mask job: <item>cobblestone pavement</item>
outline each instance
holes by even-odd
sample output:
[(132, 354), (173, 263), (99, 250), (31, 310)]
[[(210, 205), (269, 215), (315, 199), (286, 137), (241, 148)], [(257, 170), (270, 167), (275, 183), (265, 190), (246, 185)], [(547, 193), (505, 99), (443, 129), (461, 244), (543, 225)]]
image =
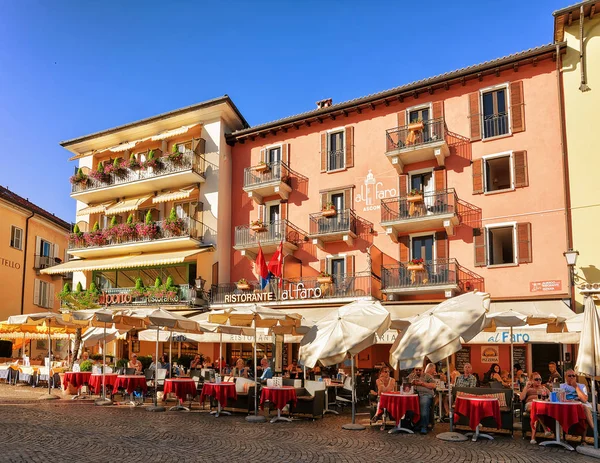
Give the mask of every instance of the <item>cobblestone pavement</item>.
[(328, 415), (323, 420), (252, 424), (245, 421), (243, 415), (212, 417), (206, 411), (150, 413), (143, 407), (97, 407), (87, 402), (65, 401), (39, 402), (32, 400), (43, 391), (37, 389), (20, 392), (15, 400), (14, 387), (0, 385), (0, 462), (171, 462), (259, 462), (263, 463), (298, 462), (453, 462), (591, 462), (595, 460), (557, 448), (544, 448), (529, 444), (516, 433), (514, 438), (499, 436), (493, 441), (453, 443), (439, 441), (433, 434), (446, 430), (447, 425), (436, 425), (435, 433), (427, 435), (390, 435), (374, 427), (361, 432), (341, 430), (341, 425), (349, 421), (348, 414), (338, 416)]

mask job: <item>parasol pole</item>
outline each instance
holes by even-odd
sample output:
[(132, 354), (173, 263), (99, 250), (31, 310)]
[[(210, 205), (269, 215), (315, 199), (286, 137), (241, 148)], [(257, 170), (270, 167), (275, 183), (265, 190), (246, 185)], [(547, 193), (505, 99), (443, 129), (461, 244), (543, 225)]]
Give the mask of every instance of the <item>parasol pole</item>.
[(51, 355), (51, 320), (47, 318), (48, 322), (48, 394), (50, 397), (51, 393), (51, 368), (52, 364)]
[(351, 377), (352, 393), (352, 422), (349, 424), (342, 425), (342, 429), (349, 430), (364, 430), (365, 426), (355, 423), (356, 409), (356, 390), (355, 371), (355, 367), (354, 356), (350, 352), (351, 360), (351, 373), (352, 379)]
[(159, 342), (160, 331), (160, 327), (157, 323), (156, 330), (156, 336), (157, 334), (156, 342), (156, 352), (155, 350), (156, 360), (154, 372), (154, 387), (155, 391), (154, 398), (154, 405), (147, 408), (148, 411), (155, 412), (162, 412), (166, 410), (164, 407), (158, 405), (158, 371), (160, 363), (158, 360)]
[(169, 331), (169, 372), (168, 370), (169, 377), (170, 379), (172, 374), (171, 373), (173, 368), (172, 359), (172, 336), (173, 332), (171, 331)]
[(223, 341), (222, 330), (220, 332), (219, 352), (219, 373), (222, 377), (222, 345)]
[(254, 374), (255, 380), (254, 403), (255, 407), (254, 414), (246, 417), (246, 421), (253, 422), (263, 422), (267, 419), (262, 415), (258, 415), (258, 387), (257, 364), (257, 336), (256, 317), (254, 320), (254, 348), (253, 352), (254, 356)]

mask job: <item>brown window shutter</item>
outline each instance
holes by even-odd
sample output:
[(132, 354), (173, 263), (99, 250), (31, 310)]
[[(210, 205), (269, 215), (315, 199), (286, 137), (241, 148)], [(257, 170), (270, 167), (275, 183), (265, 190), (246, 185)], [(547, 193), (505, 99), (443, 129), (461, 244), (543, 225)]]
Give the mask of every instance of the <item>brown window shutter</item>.
[(349, 126), (345, 128), (345, 167), (349, 168), (354, 166), (354, 127)]
[(219, 273), (218, 268), (219, 270), (218, 263), (219, 262), (215, 262), (212, 266), (212, 272), (211, 279), (212, 277), (211, 285), (218, 285), (219, 281), (218, 277)]
[(401, 127), (406, 125), (406, 112), (407, 111), (403, 110), (397, 113), (397, 127)]
[(484, 187), (483, 183), (484, 179), (483, 172), (483, 159), (477, 159), (472, 162), (472, 170), (473, 190), (473, 194), (480, 194), (484, 192)]
[(260, 152), (260, 161), (266, 162), (267, 158), (266, 157), (266, 149), (261, 149)]
[(479, 92), (469, 93), (469, 106), (470, 128), (470, 135), (471, 141), (481, 140), (481, 122), (480, 99)]
[(523, 82), (520, 81), (510, 83), (511, 119), (511, 129), (512, 133), (517, 133), (525, 130), (525, 118), (524, 105)]
[(528, 263), (532, 262), (531, 232), (531, 223), (517, 223), (516, 227), (517, 229), (518, 258), (518, 263)]
[(433, 119), (439, 119), (444, 117), (444, 102), (442, 101), (436, 101), (438, 102), (433, 102), (432, 107), (432, 115)]
[(348, 189), (343, 190), (344, 198), (344, 209), (353, 209), (353, 204), (352, 189), (348, 188)]
[(280, 217), (282, 221), (287, 219), (288, 205), (288, 203), (286, 202), (281, 202), (280, 205)]
[(287, 165), (289, 165), (289, 159), (288, 161), (289, 151), (289, 146), (287, 143), (283, 143), (281, 149), (281, 156), (282, 162), (286, 164)]
[(478, 228), (473, 230), (474, 238), (473, 237), (475, 256), (474, 263), (475, 267), (487, 266), (486, 237), (486, 230), (483, 228)]
[(204, 154), (206, 151), (206, 140), (202, 138), (194, 138), (192, 141), (192, 151), (197, 154)]
[(435, 187), (436, 192), (442, 191), (446, 189), (446, 170), (444, 169), (435, 169), (433, 173), (434, 177)]
[(400, 261), (401, 263), (405, 263), (409, 261), (410, 255), (410, 240), (409, 236), (402, 236), (398, 238), (399, 246), (399, 251)]
[(328, 193), (321, 193), (321, 206), (323, 210), (329, 201), (329, 197)]
[(326, 272), (327, 270), (327, 259), (321, 259), (320, 262), (320, 271), (322, 272)]
[(519, 188), (528, 186), (528, 179), (527, 160), (526, 151), (514, 151), (513, 154), (514, 178), (515, 184), (515, 188)]
[(406, 196), (408, 192), (409, 178), (408, 174), (402, 174), (400, 175), (399, 176), (399, 195), (400, 197), (404, 197)]
[(354, 255), (347, 255), (345, 260), (346, 268), (346, 275), (353, 275), (355, 271), (354, 268)]
[(257, 219), (261, 220), (265, 220), (265, 211), (266, 209), (264, 205), (258, 205), (258, 210), (257, 208), (258, 215)]
[(447, 234), (444, 230), (443, 232), (436, 232), (435, 236), (436, 244), (436, 255), (437, 259), (448, 259), (448, 243)]
[(321, 172), (326, 172), (327, 170), (327, 155), (328, 145), (327, 134), (328, 133), (325, 132), (321, 133), (321, 146), (320, 150), (321, 156)]

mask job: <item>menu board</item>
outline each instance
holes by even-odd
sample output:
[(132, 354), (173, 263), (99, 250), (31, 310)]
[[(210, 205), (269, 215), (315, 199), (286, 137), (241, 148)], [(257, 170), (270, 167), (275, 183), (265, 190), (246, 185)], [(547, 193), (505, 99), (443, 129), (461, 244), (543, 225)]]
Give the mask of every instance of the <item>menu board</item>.
[(464, 372), (464, 365), (471, 362), (471, 346), (465, 346), (455, 354), (455, 365), (456, 369), (460, 372)]
[(524, 346), (515, 346), (514, 349), (514, 363), (519, 363), (523, 371), (527, 371), (526, 364), (527, 352), (527, 348)]

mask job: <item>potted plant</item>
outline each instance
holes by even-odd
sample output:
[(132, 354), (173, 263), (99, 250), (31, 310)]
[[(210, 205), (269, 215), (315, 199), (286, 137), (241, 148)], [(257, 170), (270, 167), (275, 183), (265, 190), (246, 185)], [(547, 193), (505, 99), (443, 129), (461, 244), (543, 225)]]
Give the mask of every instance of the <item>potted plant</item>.
[(185, 234), (185, 224), (183, 219), (178, 217), (177, 216), (175, 208), (173, 207), (170, 212), (169, 218), (165, 220), (164, 227), (163, 225), (164, 230), (168, 231), (172, 236), (181, 236)]
[(254, 168), (256, 172), (263, 173), (270, 171), (270, 167), (266, 162), (261, 160), (258, 165)]
[(328, 273), (323, 271), (324, 272), (320, 272), (319, 276), (317, 278), (317, 282), (320, 284), (331, 284), (332, 282), (332, 278), (331, 274)]
[(408, 196), (407, 197), (407, 201), (410, 202), (420, 202), (424, 199), (423, 198), (422, 192), (414, 188), (412, 189), (411, 189)]
[(126, 167), (130, 169), (138, 169), (142, 166), (141, 165), (138, 161), (136, 155), (132, 152), (131, 154), (128, 161), (125, 161)]
[(422, 258), (415, 258), (411, 260), (410, 260), (408, 264), (407, 265), (407, 269), (411, 271), (423, 271), (424, 269), (424, 262)]
[(153, 221), (152, 215), (150, 209), (146, 215), (144, 223), (137, 223), (135, 226), (137, 235), (142, 239), (151, 240), (157, 237), (159, 231), (157, 225)]
[(105, 171), (104, 161), (101, 161), (98, 165), (97, 169), (91, 171), (89, 176), (100, 182), (105, 182), (107, 178)]
[(322, 216), (327, 217), (331, 217), (336, 215), (337, 213), (335, 206), (332, 202), (327, 202), (325, 206), (323, 207), (322, 212)]
[(160, 169), (162, 166), (160, 159), (156, 158), (155, 150), (150, 150), (148, 153), (146, 160), (143, 162), (142, 167), (145, 169)]
[(248, 290), (250, 289), (250, 285), (246, 279), (244, 278), (242, 278), (236, 283), (237, 289), (242, 290)]
[(168, 156), (168, 158), (171, 162), (178, 163), (178, 164), (182, 162), (183, 158), (183, 153), (179, 151), (179, 148), (177, 144), (173, 144), (171, 152)]
[(88, 177), (87, 175), (83, 173), (82, 168), (78, 168), (76, 174), (70, 177), (70, 180), (71, 184), (76, 185), (80, 184), (84, 187), (86, 185), (88, 181)]
[(260, 219), (253, 221), (250, 224), (250, 229), (256, 232), (262, 232), (266, 231), (266, 228), (263, 221)]
[(416, 120), (418, 121), (410, 122), (408, 125), (408, 130), (413, 132), (416, 131), (423, 130), (424, 126), (424, 122), (420, 119)]

